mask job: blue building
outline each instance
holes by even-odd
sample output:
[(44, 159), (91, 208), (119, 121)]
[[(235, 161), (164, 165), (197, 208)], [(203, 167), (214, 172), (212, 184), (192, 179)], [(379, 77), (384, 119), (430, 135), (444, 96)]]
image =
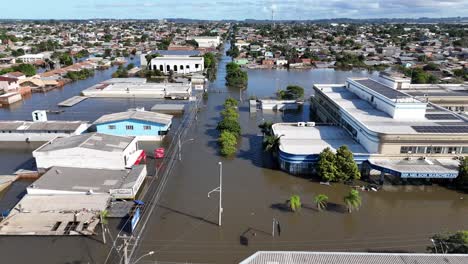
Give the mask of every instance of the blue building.
[(161, 140), (168, 132), (172, 123), (172, 115), (158, 113), (140, 110), (128, 110), (130, 111), (104, 115), (94, 122), (97, 132), (102, 133), (120, 136), (135, 136), (140, 141), (150, 141)]

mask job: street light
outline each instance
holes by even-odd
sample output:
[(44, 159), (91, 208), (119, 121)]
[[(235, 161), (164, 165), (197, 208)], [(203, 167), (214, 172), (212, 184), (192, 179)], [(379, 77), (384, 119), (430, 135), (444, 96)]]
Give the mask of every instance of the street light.
[(208, 198), (210, 198), (210, 194), (214, 192), (219, 192), (219, 196), (218, 217), (218, 226), (221, 226), (222, 222), (222, 214), (223, 210), (222, 205), (222, 162), (218, 162), (219, 168), (219, 186), (208, 193)]
[(134, 262), (133, 263), (133, 264), (137, 264), (140, 260), (147, 256), (150, 256), (154, 254), (156, 252), (152, 251), (149, 251), (149, 252), (141, 256)]
[(192, 138), (185, 141), (181, 143), (180, 133), (178, 136), (178, 158), (180, 162), (182, 158), (181, 156), (182, 146), (182, 145), (190, 141), (194, 141), (194, 139)]

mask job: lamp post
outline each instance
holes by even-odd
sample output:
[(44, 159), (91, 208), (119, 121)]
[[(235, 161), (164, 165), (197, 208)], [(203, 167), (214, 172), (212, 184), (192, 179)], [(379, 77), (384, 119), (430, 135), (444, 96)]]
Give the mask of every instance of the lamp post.
[(222, 205), (222, 162), (218, 162), (219, 168), (219, 186), (208, 193), (208, 198), (209, 198), (211, 193), (215, 192), (219, 192), (219, 196), (218, 217), (218, 226), (221, 226), (222, 224), (222, 214), (223, 210)]
[(181, 142), (180, 133), (178, 136), (178, 158), (180, 162), (182, 160), (181, 153), (182, 149), (182, 145), (190, 141), (191, 141), (195, 140), (192, 138), (187, 140), (183, 142)]
[(136, 264), (142, 259), (147, 256), (150, 256), (154, 254), (156, 252), (152, 251), (149, 251), (149, 252), (141, 256), (134, 262), (131, 264)]

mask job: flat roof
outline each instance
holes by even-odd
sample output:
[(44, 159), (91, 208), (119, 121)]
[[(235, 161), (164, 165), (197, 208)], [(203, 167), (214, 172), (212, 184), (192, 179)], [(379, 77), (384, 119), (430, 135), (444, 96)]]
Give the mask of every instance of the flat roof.
[(386, 169), (386, 172), (394, 174), (403, 178), (455, 178), (458, 176), (459, 168), (459, 161), (451, 159), (423, 159), (395, 160), (372, 159), (368, 160), (372, 167), (377, 168)]
[[(375, 132), (383, 134), (414, 134), (423, 133), (414, 128), (419, 126), (430, 127), (436, 127), (449, 126), (452, 124), (459, 126), (468, 126), (468, 122), (462, 117), (446, 109), (442, 108), (430, 103), (426, 105), (426, 113), (435, 114), (446, 114), (445, 119), (443, 115), (436, 119), (430, 116), (423, 119), (411, 120), (402, 120), (394, 119), (389, 115), (383, 111), (379, 110), (347, 89), (344, 84), (331, 84), (329, 85), (315, 85), (317, 92), (321, 92), (344, 111), (366, 127)], [(446, 133), (457, 133), (455, 132), (447, 131)]]
[[(106, 194), (101, 194), (85, 195), (81, 194), (75, 195), (30, 195), (26, 194), (12, 210), (8, 216), (0, 223), (0, 235), (93, 235), (95, 228), (99, 222), (98, 214), (107, 208), (110, 195)], [(70, 226), (68, 224), (75, 220), (78, 222), (76, 227), (71, 230), (67, 231)]]
[(302, 264), (306, 263), (329, 264), (411, 264), (463, 264), (468, 262), (468, 254), (440, 254), (388, 253), (364, 253), (342, 252), (305, 252), (283, 251), (260, 251), (239, 263), (242, 264), (271, 264), (275, 263)]
[(403, 89), (399, 91), (401, 91), (408, 94), (412, 96), (421, 97), (458, 97), (462, 96), (467, 97), (468, 95), (468, 84), (446, 84), (448, 85), (440, 84), (411, 84), (409, 88)]
[(276, 136), (281, 136), (280, 143), (280, 150), (287, 153), (299, 155), (305, 155), (318, 154), (327, 147), (330, 147), (333, 151), (344, 145), (345, 145), (354, 153), (368, 153), (363, 146), (358, 143), (353, 139), (349, 135), (344, 129), (338, 126), (311, 126), (301, 127), (297, 126), (297, 123), (277, 123), (272, 126), (273, 131)]
[(0, 121), (0, 130), (6, 131), (6, 130), (10, 131), (14, 131), (14, 130), (31, 132), (38, 131), (66, 131), (73, 132), (77, 130), (80, 126), (88, 123), (83, 121), (43, 121), (39, 122), (17, 121)]
[(156, 51), (152, 51), (151, 54), (159, 54), (163, 56), (197, 56), (201, 55), (201, 52), (197, 50), (154, 50)]
[(76, 135), (65, 138), (58, 138), (54, 139), (35, 150), (37, 152), (43, 152), (75, 148), (85, 148), (97, 150), (101, 151), (116, 152), (121, 152), (125, 150), (135, 137), (127, 136), (118, 136), (99, 133), (86, 133), (88, 134)]
[(148, 122), (162, 124), (167, 125), (171, 123), (173, 116), (171, 115), (146, 111), (133, 110), (129, 111), (104, 115), (95, 121), (94, 124), (100, 124), (112, 122), (132, 119), (133, 120), (147, 121)]
[(117, 189), (129, 189), (133, 187), (144, 170), (146, 165), (136, 165), (132, 169), (120, 170), (97, 169), (62, 167), (53, 167), (27, 188), (30, 189), (37, 189), (80, 192), (86, 192), (91, 190), (97, 193), (109, 193), (110, 190)]

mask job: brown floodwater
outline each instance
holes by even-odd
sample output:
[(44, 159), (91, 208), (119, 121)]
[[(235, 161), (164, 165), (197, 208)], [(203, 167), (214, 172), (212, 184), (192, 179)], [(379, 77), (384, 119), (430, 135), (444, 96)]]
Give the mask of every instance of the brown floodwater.
[[(228, 95), (239, 99), (239, 90), (224, 88), (224, 67), (229, 58), (223, 57), (218, 72), (218, 79), (210, 85), (210, 90), (223, 92), (210, 94), (199, 114), (198, 121), (191, 126), (187, 137), (195, 140), (183, 145), (182, 161), (178, 161), (169, 179), (158, 206), (151, 217), (134, 257), (138, 257), (149, 251), (156, 251), (153, 256), (145, 258), (138, 263), (171, 262), (206, 263), (236, 263), (258, 250), (384, 251), (411, 251), (424, 252), (430, 244), (429, 238), (433, 233), (468, 229), (466, 219), (468, 215), (467, 195), (436, 186), (387, 186), (380, 192), (362, 192), (362, 206), (359, 211), (348, 214), (343, 207), (343, 197), (349, 190), (349, 186), (338, 184), (330, 186), (320, 185), (316, 180), (292, 176), (277, 170), (270, 156), (261, 150), (262, 138), (257, 127), (263, 120), (284, 121), (304, 121), (309, 119), (308, 107), (297, 113), (265, 113), (249, 114), (247, 103), (240, 106), (240, 118), (243, 131), (236, 157), (228, 159), (219, 157), (216, 139), (218, 135), (215, 129), (224, 100)], [(112, 244), (102, 245), (100, 236), (90, 237), (5, 237), (0, 237), (1, 263), (103, 263)], [(312, 83), (339, 83), (349, 76), (364, 76), (370, 74), (362, 71), (343, 72), (326, 69), (308, 71), (262, 70), (249, 70), (249, 88), (242, 93), (244, 98), (253, 95), (262, 97), (273, 95), (277, 88), (290, 83), (302, 85), (310, 95)], [(88, 86), (109, 76), (112, 71), (100, 72), (83, 84), (77, 82), (68, 87), (43, 95), (35, 94), (16, 109), (1, 109), (0, 119), (29, 119), (31, 110), (55, 108), (57, 103), (78, 93)], [(76, 119), (93, 121), (102, 114), (125, 110), (136, 105), (150, 107), (154, 104), (155, 100), (101, 99), (89, 99), (50, 119)], [(0, 150), (0, 174), (11, 174), (14, 170), (31, 163), (31, 150), (4, 150)], [(207, 193), (218, 185), (218, 161), (223, 161), (223, 227), (217, 227), (217, 193), (207, 198)], [(298, 213), (284, 211), (284, 202), (293, 194), (300, 195), (304, 207)], [(314, 208), (313, 197), (321, 192), (330, 197), (330, 205), (327, 211), (317, 212)], [(7, 198), (1, 207), (7, 207), (22, 195), (23, 184), (19, 183), (3, 195)], [(271, 236), (273, 217), (280, 221), (281, 235)], [(247, 237), (248, 245), (240, 245), (240, 235)], [(119, 221), (112, 220), (110, 226), (119, 226)], [(114, 237), (117, 233), (114, 227), (111, 232)], [(144, 147), (151, 150), (152, 145)]]

